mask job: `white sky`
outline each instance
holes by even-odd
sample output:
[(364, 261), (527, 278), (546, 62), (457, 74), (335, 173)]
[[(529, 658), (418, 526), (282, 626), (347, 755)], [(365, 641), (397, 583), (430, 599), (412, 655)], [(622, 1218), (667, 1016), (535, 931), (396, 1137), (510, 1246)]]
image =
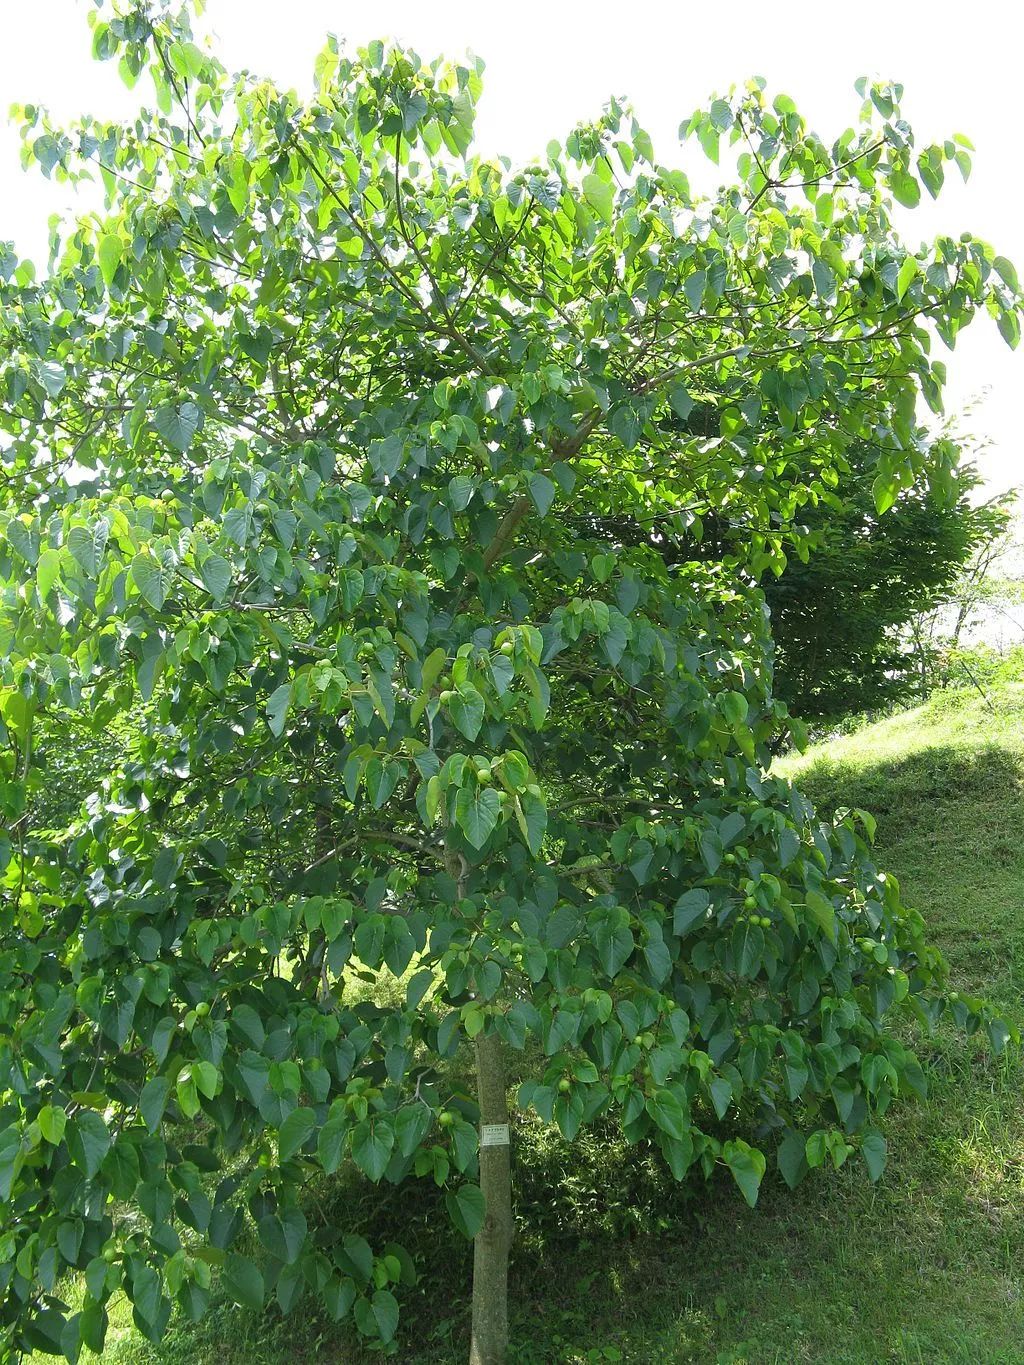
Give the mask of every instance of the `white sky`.
[[(739, 0), (699, 6), (662, 0), (523, 0), (501, 5), (482, 0), (390, 0), (379, 5), (322, 0), (209, 0), (204, 24), (218, 35), (220, 56), (230, 70), (246, 67), (300, 89), (307, 87), (314, 57), (329, 29), (355, 44), (390, 34), (412, 44), (423, 58), (474, 51), (488, 63), (477, 129), (479, 150), (527, 160), (582, 119), (594, 116), (610, 93), (628, 96), (653, 137), (660, 161), (690, 169), (702, 159), (696, 145), (677, 146), (677, 124), (710, 94), (757, 73), (792, 97), (827, 141), (855, 120), (859, 101), (851, 86), (859, 74), (902, 80), (906, 87), (904, 111), (922, 144), (962, 131), (975, 142), (974, 173), (965, 188), (954, 169), (939, 200), (905, 216), (907, 236), (915, 242), (937, 232), (970, 231), (989, 240), (1024, 273), (1024, 178), (1017, 106), (1024, 48), (1024, 10), (1013, 0), (863, 0), (856, 6)], [(125, 92), (113, 65), (91, 61), (86, 0), (2, 0), (4, 21), (0, 63), (0, 110), (29, 101), (46, 105), (60, 119), (86, 111), (108, 117), (129, 115), (148, 91), (148, 82)], [(1011, 353), (988, 318), (978, 318), (947, 359), (950, 371), (947, 405), (953, 413), (984, 393), (968, 420), (968, 430), (991, 443), (978, 462), (993, 492), (1024, 483), (1020, 410), (1024, 370), (1024, 344)], [(0, 124), (0, 238), (12, 237), (21, 253), (45, 261), (47, 217), (73, 203), (65, 187), (50, 185), (39, 172), (21, 173), (15, 130)]]

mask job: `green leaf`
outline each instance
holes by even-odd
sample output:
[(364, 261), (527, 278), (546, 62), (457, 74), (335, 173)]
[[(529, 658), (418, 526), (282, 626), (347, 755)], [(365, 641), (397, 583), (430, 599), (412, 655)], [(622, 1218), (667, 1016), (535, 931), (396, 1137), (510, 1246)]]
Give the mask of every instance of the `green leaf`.
[(201, 411), (195, 403), (189, 401), (179, 405), (167, 404), (160, 407), (154, 412), (153, 421), (157, 430), (174, 449), (183, 453), (191, 447), (200, 423)]
[(707, 272), (703, 270), (697, 270), (686, 276), (683, 285), (684, 293), (692, 311), (700, 312), (707, 281)]
[(261, 1311), (264, 1305), (265, 1289), (263, 1275), (253, 1262), (242, 1255), (232, 1253), (227, 1256), (224, 1274), (224, 1286), (233, 1300), (238, 1304), (255, 1312)]
[(1021, 334), (1020, 318), (1017, 313), (1011, 310), (1003, 310), (997, 320), (997, 326), (1001, 336), (1011, 349), (1015, 349), (1019, 343)]
[(913, 208), (920, 203), (920, 184), (914, 176), (904, 171), (892, 171), (890, 179), (890, 185), (893, 194), (897, 201), (906, 207)]
[(190, 1067), (186, 1067), (181, 1070), (175, 1083), (175, 1091), (178, 1103), (184, 1117), (188, 1119), (194, 1118), (200, 1112), (201, 1104), (195, 1078)]
[(328, 1119), (318, 1134), (317, 1146), (318, 1158), (326, 1174), (333, 1174), (338, 1168), (341, 1162), (348, 1125), (343, 1115)]
[(393, 1339), (398, 1326), (399, 1316), (399, 1309), (398, 1302), (390, 1291), (384, 1289), (375, 1291), (371, 1303), (371, 1309), (377, 1328), (378, 1335), (382, 1343), (387, 1344)]
[(149, 551), (142, 551), (134, 557), (131, 564), (131, 576), (142, 597), (156, 611), (162, 610), (174, 575), (174, 569), (167, 555), (159, 562)]
[(229, 508), (224, 514), (222, 525), (225, 536), (240, 548), (245, 548), (248, 542), (252, 526), (252, 519), (253, 511), (251, 503), (247, 502), (242, 505)]
[(550, 508), (557, 490), (555, 483), (546, 475), (542, 473), (531, 473), (528, 477), (528, 487), (530, 496), (534, 503), (539, 515), (545, 517)]
[(460, 512), (466, 508), (474, 495), (476, 486), (474, 480), (463, 473), (455, 476), (449, 481), (448, 490), (448, 499), (453, 511)]
[(139, 1099), (139, 1112), (150, 1133), (156, 1133), (164, 1113), (171, 1089), (170, 1080), (164, 1076), (153, 1076), (142, 1088)]
[(291, 702), (292, 688), (291, 683), (285, 683), (278, 686), (267, 701), (266, 708), (269, 728), (274, 735), (278, 737), (283, 733)]
[(644, 421), (634, 406), (628, 403), (624, 403), (613, 410), (609, 423), (610, 432), (621, 441), (626, 450), (634, 450), (638, 444), (643, 431)]
[(191, 1069), (197, 1090), (208, 1099), (214, 1099), (219, 1087), (219, 1074), (216, 1067), (207, 1060), (200, 1060), (193, 1063)]
[(497, 791), (492, 787), (467, 786), (459, 789), (456, 797), (455, 816), (456, 822), (470, 844), (477, 849), (482, 848), (497, 825), (501, 811), (501, 800)]
[(583, 176), (582, 187), (585, 199), (606, 224), (611, 224), (613, 215), (614, 199), (613, 185), (597, 174), (591, 173)]
[(897, 274), (896, 293), (898, 300), (902, 301), (907, 289), (919, 272), (919, 265), (914, 256), (908, 254), (904, 259)]
[(546, 805), (542, 798), (528, 792), (524, 792), (515, 796), (514, 808), (518, 824), (528, 848), (535, 857), (539, 856), (547, 826), (548, 815)]
[(683, 893), (676, 901), (673, 912), (673, 932), (679, 937), (688, 932), (692, 927), (706, 918), (710, 902), (710, 896), (704, 889), (694, 888)]
[(748, 715), (748, 703), (745, 696), (740, 692), (730, 691), (721, 694), (718, 698), (718, 706), (728, 723), (734, 728), (745, 723)]
[(374, 1260), (372, 1251), (365, 1239), (358, 1235), (346, 1234), (342, 1239), (342, 1255), (338, 1259), (339, 1265), (361, 1283), (366, 1284), (370, 1281), (373, 1271)]
[(74, 1119), (67, 1129), (68, 1137), (75, 1163), (80, 1164), (90, 1179), (96, 1175), (110, 1147), (110, 1136), (109, 1131), (102, 1117), (92, 1110), (82, 1110)]
[(95, 577), (99, 571), (103, 558), (109, 532), (109, 523), (104, 519), (99, 519), (89, 527), (78, 525), (73, 526), (68, 533), (68, 549), (81, 568), (91, 577)]
[(205, 557), (199, 569), (200, 577), (205, 588), (218, 602), (224, 600), (232, 581), (232, 572), (230, 563), (220, 555), (213, 553)]
[(752, 1207), (756, 1204), (760, 1185), (766, 1169), (766, 1160), (763, 1153), (739, 1139), (727, 1141), (723, 1146), (723, 1157), (747, 1203)]
[(690, 1128), (689, 1117), (676, 1095), (670, 1090), (660, 1090), (646, 1100), (646, 1110), (659, 1129), (673, 1139), (682, 1140), (689, 1134)]
[(64, 368), (56, 362), (48, 361), (38, 363), (36, 370), (39, 380), (49, 397), (56, 398), (63, 392), (67, 382), (67, 374)]
[(366, 1119), (360, 1122), (353, 1131), (351, 1152), (353, 1159), (358, 1167), (374, 1182), (378, 1182), (386, 1170), (394, 1144), (394, 1132), (390, 1125), (381, 1120)]
[(278, 1139), (279, 1158), (282, 1163), (291, 1159), (302, 1147), (313, 1132), (316, 1122), (313, 1110), (306, 1107), (301, 1107), (292, 1111), (281, 1126)]
[(272, 1254), (288, 1265), (295, 1264), (304, 1248), (307, 1234), (307, 1221), (301, 1210), (293, 1207), (284, 1210), (277, 1214), (267, 1214), (258, 1220), (258, 1231), (261, 1242)]
[(63, 1138), (67, 1122), (67, 1113), (63, 1107), (50, 1105), (46, 1105), (40, 1109), (37, 1118), (43, 1138), (52, 1145), (59, 1145)]
[(836, 938), (837, 926), (835, 911), (831, 902), (819, 893), (809, 889), (806, 894), (806, 904), (811, 919), (833, 942)]
[(16, 516), (8, 525), (6, 533), (8, 542), (19, 555), (31, 565), (35, 565), (39, 557), (38, 536), (26, 523)]
[(10, 1198), (14, 1182), (23, 1164), (23, 1154), (21, 1148), (21, 1135), (14, 1127), (0, 1130), (0, 1200), (6, 1201)]
[(887, 1143), (882, 1134), (874, 1130), (867, 1130), (861, 1140), (861, 1150), (870, 1178), (873, 1182), (879, 1180), (884, 1171), (887, 1160)]
[(685, 422), (694, 408), (694, 401), (683, 384), (678, 384), (669, 391), (669, 403), (673, 410), (680, 419)]
[(898, 486), (890, 476), (881, 474), (873, 480), (872, 489), (877, 512), (881, 515), (894, 505), (899, 492)]
[(455, 1190), (446, 1192), (445, 1201), (451, 1221), (467, 1240), (472, 1240), (482, 1228), (486, 1213), (485, 1198), (479, 1186), (469, 1183), (464, 1183)]
[(479, 691), (470, 683), (462, 682), (447, 704), (448, 712), (453, 724), (465, 737), (471, 741), (476, 739), (481, 729), (485, 713), (485, 702)]
[(61, 563), (61, 553), (55, 549), (47, 548), (40, 553), (36, 566), (36, 574), (37, 588), (40, 600), (45, 600), (55, 584), (60, 573)]
[(792, 1189), (796, 1187), (808, 1172), (805, 1150), (805, 1141), (799, 1133), (789, 1131), (778, 1148), (777, 1159), (779, 1169), (788, 1186)]
[(123, 250), (123, 244), (120, 237), (114, 234), (104, 234), (99, 239), (97, 250), (97, 255), (100, 268), (105, 284), (109, 287), (112, 282), (122, 258)]
[(997, 256), (992, 260), (993, 268), (1008, 287), (1014, 294), (1018, 294), (1020, 290), (1019, 280), (1016, 268), (1010, 260), (1003, 256)]
[(591, 937), (602, 970), (610, 977), (616, 976), (632, 953), (635, 946), (634, 936), (627, 925), (612, 919), (605, 919), (593, 928)]

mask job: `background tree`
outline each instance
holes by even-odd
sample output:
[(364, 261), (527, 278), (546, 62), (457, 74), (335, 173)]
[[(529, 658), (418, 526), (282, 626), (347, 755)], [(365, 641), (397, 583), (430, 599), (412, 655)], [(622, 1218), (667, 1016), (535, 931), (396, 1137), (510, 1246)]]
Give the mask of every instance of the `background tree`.
[[(763, 575), (760, 586), (771, 615), (771, 633), (775, 644), (774, 691), (794, 715), (809, 721), (831, 720), (884, 707), (927, 688), (939, 645), (938, 608), (954, 599), (967, 601), (963, 590), (979, 575), (1008, 532), (1012, 494), (980, 504), (973, 499), (980, 482), (972, 465), (962, 463), (959, 448), (938, 466), (935, 482), (926, 478), (902, 491), (891, 510), (880, 516), (873, 489), (880, 454), (874, 447), (852, 447), (847, 453), (847, 466), (834, 489), (820, 490), (799, 514), (804, 539), (773, 575)], [(579, 530), (613, 544), (648, 544), (671, 564), (692, 560), (721, 564), (744, 578), (751, 528), (743, 508), (739, 516), (698, 509), (692, 504), (661, 518), (639, 522), (630, 517), (601, 517), (582, 508), (572, 514)], [(666, 432), (708, 439), (718, 423), (717, 408), (705, 402), (691, 411), (684, 423), (669, 413)], [(923, 444), (932, 439), (923, 428), (918, 435)]]
[[(352, 1160), (371, 1180), (431, 1179), (446, 1187), (450, 1217), (476, 1243), (472, 1360), (502, 1360), (510, 1221), (506, 1067), (523, 1075), (517, 1098), (571, 1138), (599, 1114), (617, 1115), (629, 1140), (655, 1143), (677, 1177), (726, 1168), (752, 1203), (771, 1155), (788, 1181), (857, 1153), (877, 1177), (886, 1158), (878, 1121), (896, 1095), (924, 1088), (922, 1069), (888, 1024), (893, 1012), (933, 1020), (945, 1008), (1001, 1046), (1008, 1033), (973, 1000), (943, 996), (943, 965), (868, 854), (868, 816), (828, 824), (766, 764), (788, 711), (773, 695), (765, 613), (747, 583), (805, 540), (801, 509), (837, 486), (855, 448), (885, 436), (874, 488), (880, 509), (951, 459), (918, 439), (917, 398), (940, 405), (943, 370), (930, 353), (984, 307), (1015, 342), (1021, 306), (1012, 265), (966, 235), (909, 254), (892, 230), (890, 206), (939, 189), (946, 163), (969, 164), (960, 141), (916, 151), (893, 87), (863, 87), (860, 123), (826, 146), (783, 96), (768, 104), (758, 81), (696, 113), (683, 126), (714, 157), (724, 136), (739, 149), (735, 182), (700, 202), (619, 104), (522, 172), (468, 156), (480, 72), (374, 44), (352, 59), (328, 43), (309, 102), (250, 77), (232, 78), (192, 40), (186, 15), (160, 2), (96, 19), (95, 53), (155, 82), (157, 108), (123, 128), (86, 119), (66, 131), (23, 109), (26, 155), (53, 176), (103, 178), (108, 211), (57, 240), (48, 277), (5, 254), (0, 310), (4, 432), (0, 707), (6, 825), (0, 939), (0, 1286), (9, 1349), (100, 1349), (110, 1295), (123, 1288), (141, 1331), (159, 1338), (173, 1309), (202, 1314), (215, 1270), (241, 1304), (292, 1309), (306, 1294), (392, 1347), (408, 1257), (317, 1219), (302, 1197), (311, 1175)], [(614, 545), (578, 525), (580, 511), (639, 528), (679, 514), (736, 519), (749, 529), (742, 567), (673, 563), (635, 534)], [(119, 743), (116, 766), (97, 756), (80, 814), (52, 829), (43, 796), (74, 724)], [(666, 428), (698, 402), (715, 406), (719, 430), (701, 438)], [(475, 1051), (477, 1100), (457, 1080), (459, 1049)], [(62, 1276), (84, 1274), (81, 1311), (61, 1301)], [(250, 1223), (267, 1253), (260, 1265), (244, 1251)]]
[(879, 518), (871, 490), (874, 466), (853, 451), (850, 473), (843, 476), (835, 500), (804, 512), (804, 523), (819, 531), (820, 539), (806, 562), (791, 558), (780, 577), (763, 582), (776, 648), (776, 692), (796, 715), (808, 720), (825, 720), (878, 709), (920, 691), (930, 675), (935, 651), (917, 632), (917, 621), (952, 599), (966, 567), (1004, 534), (1010, 521), (1009, 500), (1002, 498), (979, 504), (971, 500), (979, 483), (972, 466), (956, 466), (941, 489), (926, 483), (904, 491), (890, 511)]

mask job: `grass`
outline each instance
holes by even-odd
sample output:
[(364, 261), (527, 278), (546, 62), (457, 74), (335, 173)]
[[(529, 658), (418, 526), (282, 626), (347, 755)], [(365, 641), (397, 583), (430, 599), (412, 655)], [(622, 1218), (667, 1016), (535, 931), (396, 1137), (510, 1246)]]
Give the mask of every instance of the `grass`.
[[(618, 1361), (647, 1365), (702, 1361), (717, 1365), (881, 1365), (1024, 1365), (1024, 1069), (1018, 1059), (992, 1059), (978, 1041), (944, 1030), (918, 1045), (933, 1085), (928, 1103), (900, 1107), (887, 1123), (890, 1163), (879, 1186), (868, 1185), (859, 1172), (817, 1173), (791, 1196), (777, 1179), (766, 1180), (757, 1209), (748, 1210), (728, 1181), (677, 1187), (649, 1157), (609, 1135), (591, 1134), (570, 1146), (540, 1127), (526, 1127), (517, 1144), (518, 1240), (512, 1265), (513, 1365)], [(783, 763), (825, 811), (843, 805), (864, 806), (877, 815), (879, 861), (899, 877), (905, 901), (921, 909), (963, 989), (984, 993), (1024, 1025), (1024, 683), (1010, 678), (985, 701), (973, 690), (941, 692), (926, 705), (868, 726)], [(414, 1251), (423, 1271), (418, 1286), (404, 1295), (400, 1362), (434, 1365), (465, 1359), (471, 1256), (467, 1244), (449, 1238), (439, 1197), (422, 1186), (395, 1195), (356, 1183), (320, 1192), (346, 1222), (381, 1240), (400, 1239)], [(301, 1308), (285, 1321), (273, 1312), (258, 1318), (221, 1303), (197, 1326), (176, 1325), (162, 1348), (150, 1347), (135, 1333), (124, 1305), (103, 1358), (113, 1365), (298, 1365), (325, 1360), (352, 1365), (367, 1359), (348, 1336)]]

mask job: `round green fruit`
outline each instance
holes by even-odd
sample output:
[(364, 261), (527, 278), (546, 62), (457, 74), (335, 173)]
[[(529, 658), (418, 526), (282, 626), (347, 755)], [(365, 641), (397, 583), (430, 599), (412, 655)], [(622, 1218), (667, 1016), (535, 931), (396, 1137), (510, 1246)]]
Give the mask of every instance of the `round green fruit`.
[(451, 1127), (455, 1121), (455, 1116), (453, 1112), (448, 1110), (442, 1110), (438, 1116), (438, 1123), (443, 1128)]
[(571, 1088), (571, 1082), (565, 1078), (561, 1078), (558, 1083), (558, 1090), (562, 1093), (568, 1093)]
[(206, 1018), (210, 1013), (210, 1005), (206, 1002), (201, 1002), (195, 1006), (195, 1013), (198, 1018)]

